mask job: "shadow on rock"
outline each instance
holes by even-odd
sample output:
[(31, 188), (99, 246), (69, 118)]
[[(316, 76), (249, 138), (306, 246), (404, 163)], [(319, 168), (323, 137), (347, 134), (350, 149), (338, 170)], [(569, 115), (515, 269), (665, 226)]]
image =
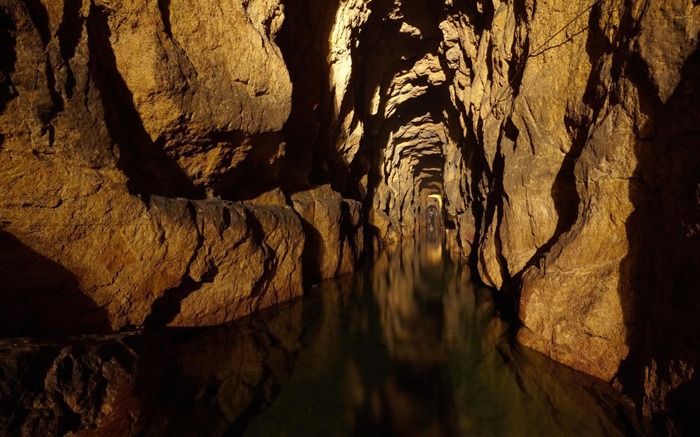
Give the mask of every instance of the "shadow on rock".
[[(630, 354), (620, 371), (620, 378), (625, 390), (638, 404), (639, 414), (650, 420), (655, 431), (667, 435), (697, 435), (700, 430), (697, 420), (700, 402), (700, 386), (697, 381), (697, 367), (700, 363), (700, 334), (696, 320), (700, 305), (697, 293), (700, 288), (700, 275), (696, 267), (700, 264), (700, 136), (700, 111), (697, 105), (700, 94), (700, 49), (686, 59), (682, 72), (682, 79), (671, 96), (663, 103), (655, 95), (645, 96), (646, 109), (651, 121), (641, 128), (635, 146), (635, 152), (638, 163), (629, 186), (629, 196), (635, 208), (625, 225), (631, 250), (621, 264), (622, 285), (634, 290), (633, 296), (625, 289), (620, 290), (621, 299), (626, 302), (625, 323), (629, 332)], [(655, 89), (645, 76), (636, 77), (639, 89)]]
[(3, 286), (0, 290), (0, 336), (4, 337), (24, 335), (85, 333), (105, 333), (111, 330), (106, 310), (98, 307), (92, 299), (81, 291), (77, 279), (74, 274), (61, 265), (29, 248), (11, 234), (0, 231), (0, 282)]

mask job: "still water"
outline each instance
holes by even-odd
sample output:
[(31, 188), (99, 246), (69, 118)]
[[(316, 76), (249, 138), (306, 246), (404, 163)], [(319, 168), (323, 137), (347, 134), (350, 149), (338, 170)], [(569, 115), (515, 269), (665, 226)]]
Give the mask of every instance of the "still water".
[[(277, 309), (258, 320), (247, 321), (247, 335), (235, 335), (228, 326), (214, 332), (209, 342), (202, 338), (180, 346), (185, 349), (199, 343), (199, 353), (188, 353), (184, 364), (190, 373), (218, 374), (215, 401), (232, 423), (223, 433), (253, 436), (337, 436), (362, 435), (439, 436), (585, 436), (624, 435), (630, 433), (609, 386), (551, 361), (510, 341), (507, 324), (501, 319), (491, 290), (473, 283), (468, 269), (453, 262), (439, 243), (428, 240), (410, 243), (392, 254), (383, 253), (366, 272), (323, 283), (302, 300)], [(221, 346), (221, 336), (229, 336), (230, 370), (227, 375), (207, 365), (220, 366), (221, 360), (210, 360)]]
[(513, 344), (509, 339), (508, 326), (501, 319), (490, 289), (474, 285), (467, 268), (452, 262), (438, 241), (426, 240), (410, 243), (393, 254), (383, 253), (370, 269), (353, 277), (324, 283), (304, 302), (304, 331), (291, 374), (270, 407), (251, 420), (245, 429), (245, 436), (335, 436), (358, 435), (446, 436), (596, 436), (629, 434), (625, 419), (617, 414), (614, 398), (609, 386), (551, 361), (539, 354)]
[(0, 343), (0, 395), (0, 430), (10, 435), (62, 434), (87, 430), (87, 435), (276, 436), (613, 436), (633, 434), (622, 405), (608, 385), (560, 365), (514, 343), (491, 290), (473, 284), (468, 269), (452, 261), (439, 242), (426, 240), (411, 243), (391, 254), (383, 253), (370, 268), (356, 274), (321, 283), (303, 298), (230, 325), (201, 330), (131, 333), (108, 337), (83, 337), (57, 341), (7, 340)]

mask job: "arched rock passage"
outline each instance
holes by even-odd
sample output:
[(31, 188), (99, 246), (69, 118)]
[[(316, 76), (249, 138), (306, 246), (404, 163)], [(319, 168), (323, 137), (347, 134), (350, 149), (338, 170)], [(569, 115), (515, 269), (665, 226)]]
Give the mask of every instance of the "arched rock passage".
[[(288, 176), (295, 183), (312, 183), (330, 180), (337, 191), (362, 201), (369, 226), (368, 235), (375, 248), (397, 244), (403, 236), (412, 236), (419, 227), (424, 188), (429, 184), (438, 184), (440, 193), (444, 198), (444, 209), (458, 225), (454, 238), (465, 258), (469, 252), (469, 237), (474, 235), (474, 222), (470, 204), (465, 133), (451, 95), (454, 73), (449, 67), (445, 34), (441, 27), (447, 17), (449, 8), (437, 1), (342, 1), (328, 6), (326, 2), (289, 0), (285, 5), (288, 20), (281, 30), (279, 44), (289, 65), (295, 91), (291, 115), (286, 127), (289, 142), (288, 150), (306, 150), (306, 156), (289, 157), (294, 169)], [(335, 22), (324, 21), (332, 16)]]
[[(575, 368), (616, 383), (637, 402), (644, 417), (658, 417), (665, 430), (685, 426), (700, 398), (695, 370), (700, 361), (698, 339), (700, 236), (698, 123), (698, 41), (700, 6), (693, 0), (592, 0), (588, 3), (532, 0), (270, 0), (218, 1), (3, 0), (0, 4), (0, 232), (10, 244), (0, 259), (23, 253), (21, 265), (0, 264), (4, 287), (0, 299), (0, 334), (11, 335), (46, 332), (119, 330), (146, 324), (196, 326), (224, 322), (301, 294), (303, 283), (351, 271), (366, 247), (387, 247), (418, 231), (431, 194), (440, 194), (448, 245), (471, 262), (482, 281), (509, 294), (518, 305), (519, 341)], [(55, 267), (35, 275), (37, 262)], [(60, 301), (61, 315), (49, 302)]]

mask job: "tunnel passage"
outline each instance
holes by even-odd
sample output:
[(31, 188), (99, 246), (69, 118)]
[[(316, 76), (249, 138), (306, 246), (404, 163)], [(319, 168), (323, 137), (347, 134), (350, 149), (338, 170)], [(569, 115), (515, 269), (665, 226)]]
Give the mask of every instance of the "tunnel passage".
[(285, 131), (289, 154), (283, 178), (294, 186), (328, 182), (343, 195), (362, 202), (375, 247), (394, 244), (417, 233), (423, 224), (426, 206), (424, 192), (438, 193), (445, 199), (439, 210), (459, 219), (455, 223), (474, 221), (463, 217), (471, 214), (468, 196), (468, 164), (465, 158), (464, 129), (450, 89), (455, 79), (450, 68), (442, 23), (447, 19), (450, 10), (443, 3), (429, 0), (408, 1), (380, 0), (369, 2), (334, 2), (329, 6), (322, 0), (287, 0), (285, 4), (286, 19), (277, 40), (289, 67), (294, 89), (292, 110)]
[(436, 236), (439, 234), (444, 234), (444, 214), (442, 206), (442, 196), (439, 194), (429, 194), (427, 198), (426, 217), (426, 227), (429, 234)]
[[(430, 212), (442, 220), (447, 242), (467, 255), (483, 283), (512, 293), (522, 325), (518, 340), (582, 371), (610, 381), (627, 361), (638, 380), (621, 382), (651, 415), (696, 385), (700, 358), (693, 308), (698, 308), (696, 262), (700, 226), (697, 153), (698, 1), (650, 0), (643, 3), (618, 0), (580, 2), (395, 0), (311, 0), (148, 2), (3, 0), (0, 4), (0, 172), (2, 185), (0, 229), (51, 266), (48, 288), (25, 262), (16, 296), (29, 296), (32, 289), (70, 289), (76, 299), (105, 312), (109, 330), (140, 326), (167, 301), (190, 324), (226, 320), (303, 292), (297, 261), (303, 252), (319, 255), (310, 265), (330, 276), (352, 269), (362, 247), (394, 244), (435, 224)], [(83, 327), (104, 325), (91, 319), (95, 311), (70, 312)], [(20, 319), (43, 317), (28, 300)], [(666, 348), (669, 337), (679, 346)]]
[(439, 214), (436, 207), (434, 205), (430, 205), (427, 209), (426, 216), (426, 227), (429, 234), (435, 234), (438, 228), (439, 224)]

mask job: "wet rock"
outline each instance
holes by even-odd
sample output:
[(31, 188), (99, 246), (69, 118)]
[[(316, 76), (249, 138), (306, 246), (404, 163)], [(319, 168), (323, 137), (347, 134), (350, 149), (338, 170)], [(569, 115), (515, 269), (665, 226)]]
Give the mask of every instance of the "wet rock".
[[(249, 314), (255, 311), (303, 295), (301, 260), (305, 237), (300, 221), (290, 207), (259, 207), (228, 204), (224, 205), (217, 201), (200, 201), (190, 203), (200, 239), (204, 242), (193, 256), (188, 268), (189, 278), (179, 288), (167, 290), (154, 305), (153, 318), (171, 326), (197, 326), (221, 324)], [(163, 319), (165, 313), (178, 311), (172, 320)]]
[(254, 414), (269, 407), (289, 377), (296, 354), (302, 346), (302, 305), (299, 300), (259, 316), (206, 330), (186, 331), (138, 332), (105, 336), (84, 336), (46, 340), (20, 338), (0, 340), (0, 434), (21, 436), (52, 435), (80, 436), (89, 435), (137, 436), (142, 435), (209, 435), (240, 434)]
[(128, 336), (115, 336), (108, 338), (75, 338), (71, 345), (45, 342), (34, 342), (24, 339), (5, 340), (0, 347), (0, 371), (3, 375), (3, 382), (0, 386), (1, 401), (0, 430), (5, 435), (134, 435), (142, 431), (152, 417), (157, 388), (161, 386), (163, 372), (167, 366), (167, 348), (139, 338), (142, 351), (137, 352), (127, 344), (135, 339)]
[(394, 246), (423, 227), (428, 195), (439, 196), (450, 248), (473, 261), (481, 280), (519, 300), (520, 341), (571, 366), (615, 383), (638, 401), (643, 415), (660, 417), (677, 407), (684, 411), (664, 430), (680, 430), (697, 394), (694, 371), (700, 361), (695, 327), (699, 225), (697, 107), (699, 5), (688, 0), (633, 2), (609, 0), (583, 5), (524, 2), (340, 1), (254, 0), (229, 5), (213, 0), (115, 3), (109, 0), (33, 2), (5, 1), (0, 6), (0, 170), (1, 260), (0, 333), (4, 335), (114, 330), (136, 326), (184, 326), (220, 323), (301, 294), (301, 258), (307, 282), (352, 270), (364, 245), (361, 222), (368, 221), (372, 248)]

